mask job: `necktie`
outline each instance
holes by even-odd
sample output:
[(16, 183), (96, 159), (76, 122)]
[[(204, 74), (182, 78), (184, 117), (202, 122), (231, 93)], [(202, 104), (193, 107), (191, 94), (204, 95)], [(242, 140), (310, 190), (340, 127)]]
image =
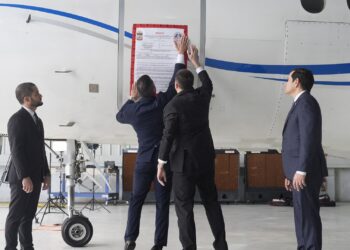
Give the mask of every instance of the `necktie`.
[(33, 115), (35, 123), (38, 129), (40, 129), (39, 123), (39, 119), (36, 113), (33, 114), (35, 115)]
[(36, 113), (34, 113), (33, 117), (36, 124), (38, 123), (38, 117)]

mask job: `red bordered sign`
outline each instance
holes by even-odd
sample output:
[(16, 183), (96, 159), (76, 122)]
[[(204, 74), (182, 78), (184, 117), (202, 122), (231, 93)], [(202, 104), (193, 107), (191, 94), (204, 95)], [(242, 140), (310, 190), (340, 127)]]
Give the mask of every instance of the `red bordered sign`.
[[(147, 32), (147, 29), (152, 29), (154, 32), (154, 29), (159, 29), (159, 34), (160, 34), (165, 31), (169, 33), (170, 31), (171, 33), (173, 29), (177, 31), (174, 31), (175, 35), (179, 32), (188, 35), (188, 26), (186, 25), (176, 25), (154, 24), (134, 24), (133, 27), (133, 31), (131, 56), (131, 60), (130, 83), (130, 91), (132, 86), (132, 85), (136, 79), (135, 78), (135, 70), (137, 58), (136, 59), (137, 53), (137, 41), (139, 41), (143, 39), (144, 32)], [(165, 65), (165, 67), (169, 66), (173, 70), (174, 65), (175, 61), (170, 63), (168, 64), (170, 65)], [(153, 72), (158, 68), (153, 66), (152, 71), (153, 73), (157, 74), (157, 72)], [(149, 53), (155, 52), (156, 54), (156, 48), (154, 49), (152, 48)], [(162, 66), (159, 70), (160, 71), (165, 69)], [(169, 77), (169, 81), (170, 81), (171, 75), (170, 73)], [(187, 60), (185, 56), (185, 64)], [(158, 60), (154, 58), (155, 62)], [(149, 74), (148, 72), (145, 74)], [(174, 50), (175, 52), (175, 47)]]

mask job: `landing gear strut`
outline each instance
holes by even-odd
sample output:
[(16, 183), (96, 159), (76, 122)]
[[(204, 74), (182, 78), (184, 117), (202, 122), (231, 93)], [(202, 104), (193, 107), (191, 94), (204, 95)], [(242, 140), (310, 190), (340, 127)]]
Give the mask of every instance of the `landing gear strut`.
[(64, 241), (69, 245), (73, 247), (82, 247), (89, 243), (93, 235), (93, 229), (92, 225), (87, 217), (83, 216), (82, 213), (74, 209), (74, 200), (75, 184), (80, 177), (80, 166), (82, 163), (77, 158), (79, 152), (77, 148), (76, 141), (72, 140), (67, 140), (67, 163), (65, 171), (66, 171), (66, 176), (68, 192), (68, 211), (69, 217), (65, 219), (62, 225), (61, 230), (62, 236)]

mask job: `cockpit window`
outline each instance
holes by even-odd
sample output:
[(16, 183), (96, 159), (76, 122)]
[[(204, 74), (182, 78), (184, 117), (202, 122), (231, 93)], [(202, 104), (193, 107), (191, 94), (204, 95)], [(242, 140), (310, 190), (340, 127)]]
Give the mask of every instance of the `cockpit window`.
[(347, 3), (350, 10), (350, 0), (347, 0)]
[[(319, 13), (324, 9), (325, 1), (323, 0), (301, 0), (301, 3), (304, 9), (309, 12), (312, 13)], [(350, 4), (350, 0), (346, 0), (348, 1), (348, 5)]]

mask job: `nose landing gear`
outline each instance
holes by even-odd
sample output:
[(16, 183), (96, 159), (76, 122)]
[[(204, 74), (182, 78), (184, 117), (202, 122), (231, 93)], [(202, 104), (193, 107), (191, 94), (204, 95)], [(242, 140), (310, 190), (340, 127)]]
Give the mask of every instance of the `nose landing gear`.
[(61, 233), (64, 241), (69, 245), (73, 247), (82, 247), (89, 243), (93, 235), (93, 229), (92, 225), (87, 217), (83, 216), (81, 213), (74, 209), (74, 200), (75, 184), (80, 177), (80, 166), (81, 162), (77, 158), (79, 150), (77, 150), (77, 145), (76, 141), (72, 140), (67, 140), (67, 163), (65, 171), (66, 171), (66, 177), (68, 193), (68, 211), (69, 217), (65, 219), (62, 225), (61, 229)]

